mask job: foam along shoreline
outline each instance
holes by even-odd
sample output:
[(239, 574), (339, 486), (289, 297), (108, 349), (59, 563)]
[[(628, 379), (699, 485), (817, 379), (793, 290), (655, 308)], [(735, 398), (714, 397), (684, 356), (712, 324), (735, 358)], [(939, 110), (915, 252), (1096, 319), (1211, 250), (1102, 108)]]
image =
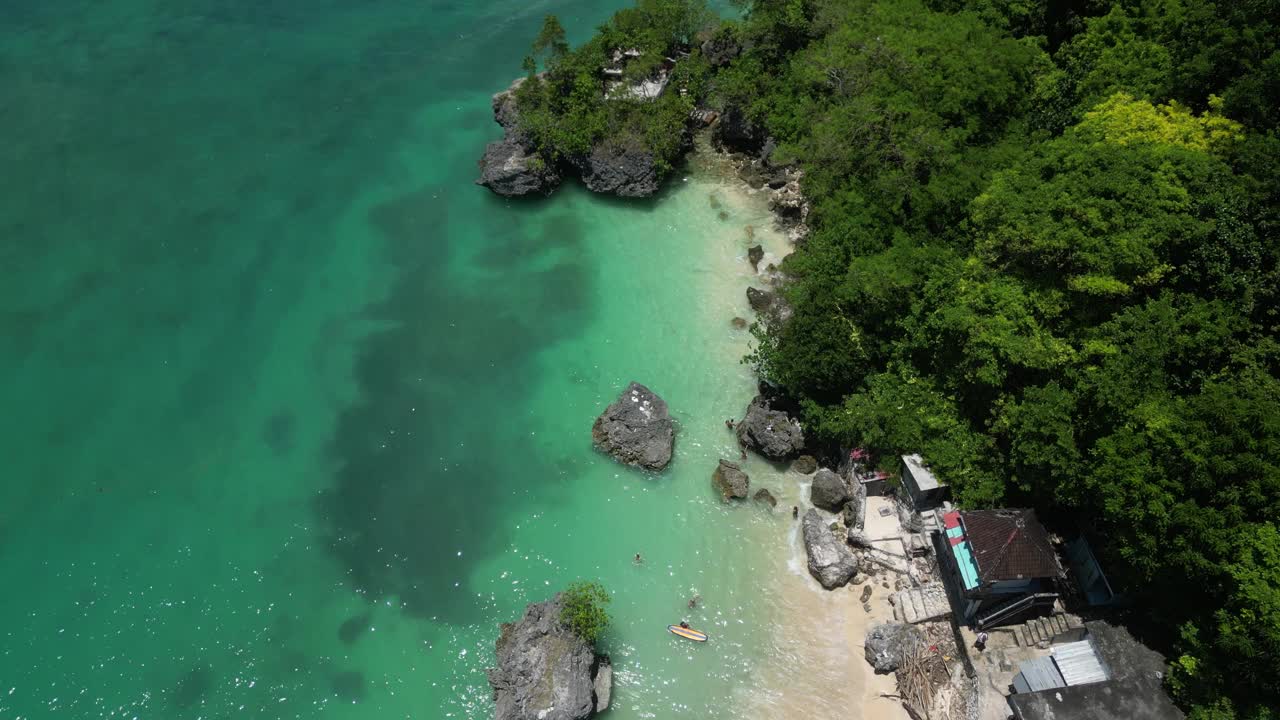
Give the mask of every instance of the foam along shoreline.
[[(825, 591), (808, 573), (799, 522), (791, 518), (790, 507), (807, 508), (810, 476), (779, 469), (752, 454), (744, 467), (752, 477), (752, 487), (767, 487), (778, 499), (778, 508), (767, 521), (750, 526), (751, 544), (762, 549), (767, 581), (760, 586), (769, 619), (768, 636), (753, 686), (740, 689), (734, 700), (739, 717), (762, 720), (783, 717), (820, 718), (854, 716), (869, 720), (910, 720), (896, 696), (894, 676), (876, 675), (865, 659), (863, 645), (866, 630), (875, 623), (894, 621), (888, 598), (894, 587), (879, 575), (834, 591)], [(755, 319), (745, 301), (743, 279), (751, 286), (768, 286), (767, 266), (779, 263), (794, 247), (768, 206), (771, 190), (752, 188), (739, 179), (733, 158), (715, 151), (701, 138), (689, 159), (690, 182), (706, 183), (713, 208), (718, 202), (729, 216), (757, 219), (749, 239), (738, 227), (734, 256), (723, 250), (716, 256), (717, 281), (708, 282), (708, 309), (722, 314), (730, 308), (750, 323)], [(741, 329), (724, 362), (736, 365), (750, 344), (750, 335)], [(746, 258), (747, 246), (760, 244), (765, 252), (756, 272)], [(870, 612), (863, 609), (861, 593), (871, 583)], [(724, 317), (726, 331), (730, 317)]]

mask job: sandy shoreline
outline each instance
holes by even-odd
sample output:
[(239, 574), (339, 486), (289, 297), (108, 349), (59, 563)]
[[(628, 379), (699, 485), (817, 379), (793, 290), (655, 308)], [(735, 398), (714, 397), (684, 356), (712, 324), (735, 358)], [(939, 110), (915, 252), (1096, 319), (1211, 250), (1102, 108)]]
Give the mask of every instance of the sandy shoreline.
[[(753, 685), (742, 689), (734, 700), (743, 718), (837, 718), (858, 717), (870, 720), (907, 720), (909, 716), (893, 695), (896, 691), (894, 676), (875, 675), (864, 656), (863, 643), (867, 627), (878, 622), (892, 621), (892, 611), (883, 577), (860, 577), (861, 582), (827, 592), (808, 573), (798, 521), (791, 519), (790, 507), (807, 508), (809, 476), (783, 471), (753, 455), (744, 464), (754, 487), (768, 487), (778, 498), (778, 507), (770, 521), (751, 526), (751, 542), (768, 554), (761, 562), (767, 569), (760, 587), (772, 621), (764, 655)], [(738, 214), (769, 217), (768, 227), (755, 227), (752, 242), (762, 245), (766, 255), (755, 274), (742, 256), (720, 257), (715, 273), (725, 278), (744, 279), (758, 288), (769, 284), (763, 274), (770, 263), (778, 263), (794, 248), (782, 229), (773, 225), (773, 214), (768, 211), (769, 190), (754, 190), (738, 178), (732, 160), (702, 144), (690, 158), (690, 171), (696, 176), (716, 180), (715, 201)], [(727, 361), (736, 364), (749, 347), (749, 335), (741, 330), (742, 340)], [(860, 595), (871, 584), (870, 613), (863, 608)], [(741, 295), (731, 304), (742, 307), (743, 317), (754, 320)], [(706, 287), (714, 294), (727, 292), (723, 283), (712, 282)], [(708, 305), (723, 309), (724, 297), (711, 297)], [(743, 293), (741, 282), (733, 282), (734, 292)]]

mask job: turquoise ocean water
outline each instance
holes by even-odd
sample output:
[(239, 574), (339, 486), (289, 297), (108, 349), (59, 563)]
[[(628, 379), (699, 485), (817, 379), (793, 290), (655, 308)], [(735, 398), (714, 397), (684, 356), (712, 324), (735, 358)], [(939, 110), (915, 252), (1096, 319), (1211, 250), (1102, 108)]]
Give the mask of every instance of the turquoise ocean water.
[[(785, 564), (790, 514), (720, 506), (708, 483), (717, 458), (737, 455), (722, 419), (741, 413), (754, 386), (738, 360), (748, 340), (728, 319), (745, 313), (747, 226), (773, 244), (766, 210), (693, 165), (657, 201), (622, 203), (567, 187), (547, 201), (507, 203), (472, 184), (483, 143), (496, 137), (488, 96), (507, 85), (544, 14), (555, 11), (578, 40), (622, 3), (392, 0), (9, 0), (0, 11), (0, 428), (0, 718), (484, 718), (492, 712), (485, 675), (498, 625), (575, 578), (600, 578), (614, 594), (615, 625), (605, 642), (618, 670), (613, 718), (733, 717), (778, 651), (761, 625), (779, 609), (763, 581)], [(623, 468), (591, 450), (591, 420), (633, 378), (663, 394), (681, 425), (673, 467), (656, 477)], [(708, 647), (676, 643), (664, 630), (695, 592), (706, 601), (689, 619), (714, 636)], [(753, 459), (754, 476), (787, 480)], [(772, 485), (789, 505), (799, 487)]]

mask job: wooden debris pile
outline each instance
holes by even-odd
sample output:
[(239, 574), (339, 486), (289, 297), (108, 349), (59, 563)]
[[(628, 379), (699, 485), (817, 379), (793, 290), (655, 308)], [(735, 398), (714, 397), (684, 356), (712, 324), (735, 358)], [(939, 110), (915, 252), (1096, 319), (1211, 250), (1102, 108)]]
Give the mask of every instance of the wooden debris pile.
[(962, 695), (956, 692), (954, 680), (963, 677), (949, 628), (945, 623), (927, 623), (919, 626), (925, 633), (927, 642), (906, 655), (896, 672), (898, 694), (905, 709), (914, 720), (953, 719), (963, 717), (964, 704)]

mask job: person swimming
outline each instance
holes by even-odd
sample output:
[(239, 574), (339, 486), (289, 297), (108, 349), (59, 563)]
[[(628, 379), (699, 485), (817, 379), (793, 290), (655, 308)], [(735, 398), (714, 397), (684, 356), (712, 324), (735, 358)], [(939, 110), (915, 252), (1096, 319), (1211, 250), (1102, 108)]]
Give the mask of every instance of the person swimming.
[(679, 625), (681, 628), (686, 629), (691, 629), (689, 624), (686, 620), (682, 620)]
[(643, 559), (640, 553), (636, 553), (634, 557), (634, 563), (639, 564), (643, 563)]

